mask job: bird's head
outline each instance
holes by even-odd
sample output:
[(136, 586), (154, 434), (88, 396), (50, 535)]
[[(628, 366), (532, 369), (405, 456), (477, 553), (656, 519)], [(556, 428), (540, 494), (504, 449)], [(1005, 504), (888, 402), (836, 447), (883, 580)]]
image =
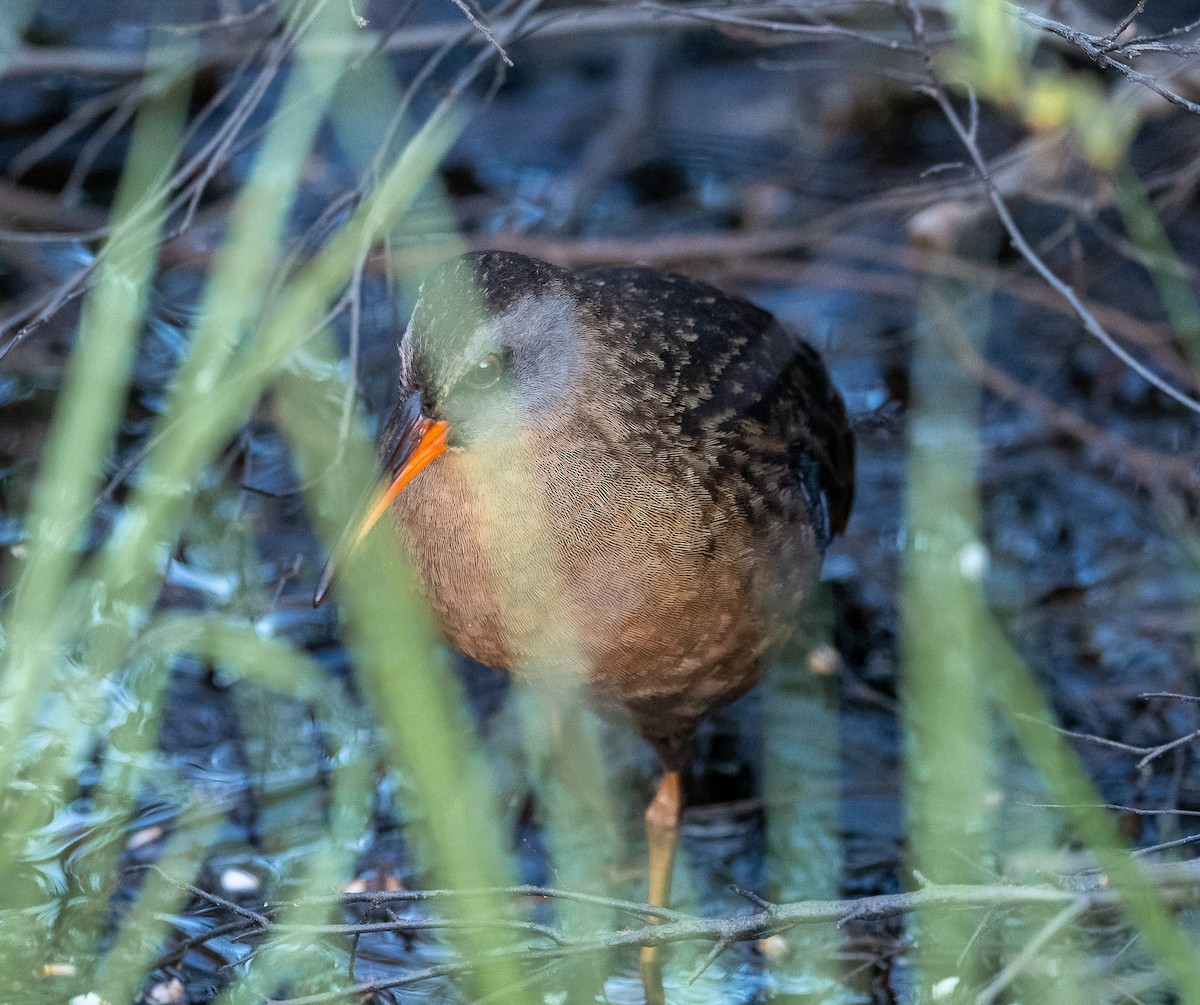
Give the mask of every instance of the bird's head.
[(440, 267), (424, 282), (410, 323), (400, 341), (399, 404), (387, 422), (381, 442), (381, 479), (357, 521), (349, 527), (324, 570), (313, 601), (320, 604), (330, 591), (342, 564), (407, 485), (446, 451), (488, 451), (520, 431), (536, 436), (565, 411), (581, 370), (585, 348), (577, 289), (571, 273), (523, 255), (499, 252), (468, 253)]
[(420, 394), (422, 412), (430, 421), (448, 423), (448, 445), (466, 450), (482, 447), (520, 426), (536, 427), (567, 401), (581, 365), (580, 311), (570, 273), (526, 256), (509, 253), (487, 252), (462, 256), (441, 267), (424, 283), (410, 323), (400, 341), (400, 416), (412, 395)]

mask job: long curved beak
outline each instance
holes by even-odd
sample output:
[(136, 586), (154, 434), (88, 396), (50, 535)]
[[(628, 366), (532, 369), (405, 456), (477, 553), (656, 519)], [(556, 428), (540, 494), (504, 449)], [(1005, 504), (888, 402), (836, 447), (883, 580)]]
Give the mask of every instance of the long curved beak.
[(319, 606), (328, 596), (346, 562), (399, 493), (427, 466), (447, 449), (449, 429), (446, 421), (432, 421), (422, 414), (421, 394), (415, 393), (407, 398), (390, 421), (385, 435), (386, 453), (383, 460), (381, 481), (366, 499), (361, 511), (363, 515), (349, 525), (334, 549), (319, 579), (313, 598), (313, 606)]

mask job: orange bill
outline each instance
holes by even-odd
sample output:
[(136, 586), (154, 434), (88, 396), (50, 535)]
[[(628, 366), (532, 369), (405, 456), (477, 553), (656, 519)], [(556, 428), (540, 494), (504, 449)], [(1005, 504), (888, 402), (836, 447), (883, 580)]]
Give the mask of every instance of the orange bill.
[(449, 427), (446, 421), (433, 421), (420, 414), (420, 397), (415, 395), (401, 409), (391, 438), (393, 445), (384, 463), (384, 477), (379, 488), (372, 493), (360, 519), (349, 526), (333, 551), (319, 579), (313, 598), (314, 606), (319, 606), (328, 596), (346, 562), (401, 491), (426, 467), (446, 450), (448, 445)]
[(416, 447), (391, 478), (390, 482), (384, 483), (368, 510), (354, 538), (353, 546), (360, 544), (397, 495), (415, 478), (418, 473), (447, 449), (448, 423), (444, 421), (433, 422), (423, 417), (417, 422), (416, 433), (418, 438)]

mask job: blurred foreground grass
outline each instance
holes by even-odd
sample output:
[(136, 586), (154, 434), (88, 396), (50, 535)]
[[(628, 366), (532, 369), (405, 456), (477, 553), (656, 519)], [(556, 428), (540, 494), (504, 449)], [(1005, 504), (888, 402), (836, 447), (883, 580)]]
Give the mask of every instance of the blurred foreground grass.
[[(0, 753), (0, 780), (6, 785), (3, 855), (6, 872), (18, 869), (50, 807), (76, 799), (74, 780), (102, 737), (111, 682), (153, 638), (158, 673), (139, 676), (137, 698), (156, 709), (165, 690), (165, 652), (187, 652), (281, 694), (305, 693), (334, 730), (354, 724), (338, 682), (324, 678), (298, 654), (217, 619), (189, 627), (154, 612), (164, 561), (186, 520), (201, 472), (268, 393), (302, 472), (314, 471), (313, 512), (332, 538), (352, 516), (353, 486), (368, 483), (373, 454), (357, 423), (339, 444), (327, 390), (312, 375), (323, 317), (365, 251), (390, 228), (425, 182), (455, 131), (452, 97), (415, 133), (339, 233), (267, 298), (286, 252), (280, 235), (311, 143), (345, 70), (345, 60), (328, 55), (351, 26), (331, 4), (292, 12), (286, 29), (298, 35), (296, 62), (216, 260), (191, 341), (120, 523), (98, 553), (80, 565), (78, 546), (105, 468), (151, 283), (165, 182), (175, 158), (190, 71), (183, 65), (172, 87), (143, 103), (97, 277), (84, 309), (77, 342), (28, 519), (28, 546), (5, 622), (3, 684), (5, 738)], [(423, 809), (423, 860), (434, 880), (448, 886), (497, 887), (507, 880), (506, 860), (457, 693), (393, 547), (386, 540), (347, 573), (341, 601), (362, 687), (376, 712), (391, 754)], [(9, 983), (4, 1000), (61, 998), (65, 987), (42, 985), (45, 964), (75, 971), (74, 986), (112, 1001), (127, 1000), (139, 989), (164, 933), (163, 916), (179, 908), (186, 893), (151, 876), (114, 934), (110, 904), (120, 844), (110, 844), (108, 853), (82, 863), (81, 892), (49, 926), (38, 894), (15, 882), (0, 889), (0, 971)], [(324, 848), (311, 856), (298, 887), (325, 894), (349, 877), (370, 807), (370, 763), (361, 749), (334, 773)], [(111, 749), (92, 799), (117, 829), (146, 789), (154, 790), (156, 731), (151, 718)], [(227, 992), (229, 1001), (254, 1001), (283, 987), (327, 987), (338, 974), (296, 971), (297, 955), (266, 946)], [(465, 927), (450, 937), (463, 953), (479, 959), (474, 985), (479, 993), (495, 992), (517, 980), (511, 964), (484, 958), (495, 942), (487, 930)], [(204, 863), (204, 844), (181, 823), (163, 858), (187, 881)], [(327, 477), (337, 449), (339, 477)]]
[[(352, 135), (339, 110), (350, 22), (338, 4), (288, 9), (297, 56), (213, 267), (189, 346), (119, 522), (91, 556), (81, 553), (121, 412), (156, 266), (155, 253), (188, 100), (190, 69), (181, 62), (170, 85), (146, 94), (26, 522), (26, 554), (13, 568), (3, 625), (0, 875), (0, 1001), (63, 1001), (92, 992), (111, 1005), (136, 999), (207, 856), (222, 809), (198, 797), (178, 807), (168, 842), (131, 903), (118, 881), (124, 841), (111, 839), (76, 859), (56, 898), (26, 876), (53, 815), (82, 798), (109, 833), (122, 834), (143, 801), (172, 793), (156, 734), (172, 658), (189, 654), (265, 695), (305, 703), (330, 733), (328, 795), (316, 842), (289, 884), (274, 936), (241, 965), (221, 1000), (243, 1003), (344, 987), (348, 939), (329, 955), (288, 924), (342, 921), (340, 909), (310, 904), (351, 879), (376, 792), (375, 747), (364, 739), (355, 697), (304, 654), (226, 615), (163, 613), (157, 605), (164, 567), (193, 511), (202, 474), (264, 399), (289, 445), (313, 522), (327, 544), (337, 539), (375, 465), (359, 420), (344, 423), (345, 390), (325, 316), (368, 250), (395, 228), (460, 128), (456, 91), (415, 131), (322, 250), (290, 270), (285, 223), (315, 136), (325, 120)], [(1128, 924), (1153, 961), (1149, 988), (1200, 1005), (1195, 933), (1182, 929), (1140, 870), (1041, 701), (984, 604), (976, 473), (978, 391), (949, 348), (950, 331), (980, 341), (988, 325), (980, 290), (939, 283), (928, 290), (919, 337), (909, 463), (903, 669), (910, 866), (935, 884), (978, 883), (990, 855), (1060, 850), (1044, 831), (1009, 829), (994, 797), (1037, 794), (1065, 809), (1044, 811), (1046, 830), (1062, 825), (1123, 899)], [(512, 882), (508, 840), (454, 680), (402, 562), (385, 534), (348, 569), (338, 598), (361, 692), (401, 789), (423, 875), (436, 886), (488, 890)], [(1021, 109), (1036, 128), (1075, 123), (1098, 168), (1119, 166), (1130, 135), (1119, 112), (1096, 119), (1097, 92), (1062, 71), (1031, 70), (1032, 47), (999, 3), (961, 4), (963, 43), (948, 64), (984, 98)], [(837, 726), (825, 695), (779, 691), (810, 715), (811, 750), (802, 765), (776, 765), (768, 775), (775, 878), (798, 896), (837, 896)], [(986, 912), (927, 908), (916, 919), (918, 974), (912, 1000), (966, 1000), (1058, 920), (1042, 911), (1011, 912), (1000, 925)], [(595, 851), (598, 831), (610, 845), (619, 823), (588, 815), (605, 783), (592, 745), (579, 744), (577, 762), (553, 758), (565, 800), (550, 816), (550, 846), (564, 887), (604, 886)], [(538, 965), (494, 951), (510, 944), (499, 929), (474, 922), (510, 916), (507, 900), (445, 901), (450, 950), (474, 963), (462, 999), (530, 1000)], [(1120, 998), (1087, 963), (1091, 950), (1069, 925), (1018, 978), (1016, 1001), (1090, 1002)], [(1128, 182), (1122, 204), (1129, 231), (1163, 260), (1171, 252), (1148, 204)], [(356, 66), (355, 94), (395, 96), (399, 90), (382, 60)], [(1167, 268), (1160, 285), (1184, 336), (1193, 333), (1195, 306)], [(826, 1001), (842, 1000), (835, 960), (803, 964), (825, 979)], [(822, 850), (818, 861), (790, 862), (797, 826), (817, 831), (799, 845)], [(1015, 745), (1032, 775), (1000, 777)], [(807, 944), (833, 951), (839, 932), (831, 923)], [(100, 774), (84, 793), (78, 780), (97, 757)], [(1033, 883), (1044, 878), (1036, 855), (1027, 875), (1005, 878)], [(821, 803), (825, 813), (805, 814), (804, 800)], [(358, 167), (375, 172), (366, 144)], [(533, 735), (545, 715), (526, 720)]]

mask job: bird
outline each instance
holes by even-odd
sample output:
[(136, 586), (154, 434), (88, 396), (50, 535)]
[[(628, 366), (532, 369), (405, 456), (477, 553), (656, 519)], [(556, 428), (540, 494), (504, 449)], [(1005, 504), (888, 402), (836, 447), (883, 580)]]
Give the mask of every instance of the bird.
[[(380, 440), (381, 480), (321, 574), (313, 602), (328, 596), (349, 554), (386, 515), (399, 533), (442, 634), (451, 647), (486, 665), (519, 674), (534, 661), (552, 678), (555, 652), (565, 653), (562, 673), (575, 673), (600, 712), (616, 710), (656, 749), (663, 773), (646, 812), (649, 906), (666, 907), (683, 802), (682, 779), (699, 722), (756, 685), (768, 654), (790, 636), (810, 596), (831, 538), (845, 530), (854, 496), (854, 441), (843, 400), (816, 349), (755, 304), (696, 279), (637, 265), (568, 269), (514, 252), (481, 250), (438, 266), (422, 283), (408, 327), (399, 339), (399, 397)], [(643, 948), (640, 965), (649, 1000), (661, 999), (661, 966), (654, 948)]]

